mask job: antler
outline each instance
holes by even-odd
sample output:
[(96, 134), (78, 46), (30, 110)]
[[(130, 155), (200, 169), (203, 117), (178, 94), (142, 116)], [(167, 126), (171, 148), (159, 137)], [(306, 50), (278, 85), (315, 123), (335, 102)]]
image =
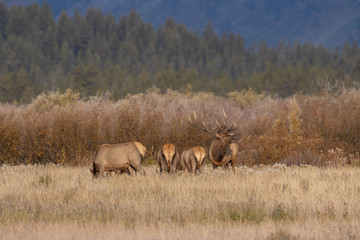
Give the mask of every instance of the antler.
[(197, 127), (203, 131), (213, 134), (224, 132), (230, 132), (236, 127), (236, 123), (234, 122), (233, 121), (233, 126), (229, 127), (227, 125), (226, 121), (227, 117), (225, 111), (223, 110), (224, 117), (226, 117), (223, 120), (223, 124), (220, 124), (216, 119), (215, 122), (217, 126), (213, 128), (214, 131), (209, 130), (204, 122), (202, 122), (202, 125), (204, 126), (200, 126), (197, 121), (197, 117), (195, 111), (193, 111), (194, 118), (194, 122), (190, 115), (189, 114), (189, 119), (191, 124)]
[(202, 122), (203, 127), (199, 125), (197, 121), (196, 122), (197, 118), (195, 111), (193, 111), (194, 118), (194, 122), (193, 122), (191, 117), (189, 114), (189, 119), (191, 124), (197, 127), (203, 131), (207, 132), (208, 133), (214, 134), (216, 133), (212, 131), (207, 128), (205, 122)]
[(224, 119), (223, 121), (224, 123), (225, 128), (221, 131), (223, 131), (227, 130), (225, 131), (229, 132), (233, 131), (236, 127), (237, 125), (233, 120), (232, 125), (231, 127), (227, 127), (226, 121), (227, 117), (227, 116), (224, 110), (221, 111), (223, 111)]

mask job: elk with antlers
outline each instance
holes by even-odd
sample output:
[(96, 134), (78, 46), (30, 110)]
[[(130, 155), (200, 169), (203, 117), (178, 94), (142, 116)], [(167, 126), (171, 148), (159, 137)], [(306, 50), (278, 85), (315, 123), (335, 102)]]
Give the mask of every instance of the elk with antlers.
[(234, 132), (236, 125), (235, 123), (230, 127), (227, 126), (226, 121), (226, 115), (223, 111), (225, 119), (221, 125), (217, 120), (215, 122), (217, 126), (211, 129), (207, 127), (203, 121), (202, 126), (198, 124), (197, 119), (195, 112), (194, 113), (194, 121), (189, 115), (190, 123), (203, 131), (208, 133), (214, 136), (215, 140), (213, 140), (210, 146), (209, 153), (209, 157), (214, 169), (220, 166), (227, 167), (230, 162), (232, 167), (235, 174), (235, 169), (236, 159), (239, 152), (239, 148), (238, 144), (234, 140)]

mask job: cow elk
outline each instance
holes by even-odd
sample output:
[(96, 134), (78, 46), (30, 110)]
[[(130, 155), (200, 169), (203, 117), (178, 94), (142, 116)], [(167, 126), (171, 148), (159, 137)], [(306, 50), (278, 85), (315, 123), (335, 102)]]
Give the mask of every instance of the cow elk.
[(206, 152), (204, 148), (200, 146), (197, 146), (186, 150), (182, 152), (179, 165), (179, 169), (184, 171), (188, 171), (193, 173), (195, 174), (197, 169), (201, 174), (203, 169), (205, 156), (206, 156)]
[(137, 142), (126, 142), (128, 143), (110, 144), (104, 144), (99, 147), (93, 161), (93, 168), (89, 170), (92, 172), (94, 177), (103, 176), (105, 171), (121, 171), (119, 172), (127, 171), (132, 172), (127, 168), (132, 168), (136, 172), (138, 172), (143, 175), (147, 175), (141, 165), (145, 155), (146, 149), (141, 143)]
[(180, 155), (177, 149), (174, 144), (168, 143), (164, 145), (163, 145), (161, 149), (158, 152), (156, 158), (160, 168), (160, 173), (166, 172), (170, 173), (171, 171), (172, 173), (176, 171), (178, 163), (179, 163)]
[(210, 134), (215, 138), (212, 142), (210, 146), (209, 153), (209, 157), (214, 169), (220, 166), (226, 168), (230, 162), (234, 173), (235, 173), (235, 168), (237, 156), (239, 152), (239, 148), (238, 144), (234, 140), (234, 135), (236, 124), (234, 123), (229, 127), (226, 122), (226, 115), (224, 111), (225, 118), (222, 125), (217, 120), (215, 122), (217, 126), (210, 129), (203, 121), (202, 126), (197, 122), (197, 117), (194, 111), (194, 120), (189, 115), (190, 123), (203, 131)]

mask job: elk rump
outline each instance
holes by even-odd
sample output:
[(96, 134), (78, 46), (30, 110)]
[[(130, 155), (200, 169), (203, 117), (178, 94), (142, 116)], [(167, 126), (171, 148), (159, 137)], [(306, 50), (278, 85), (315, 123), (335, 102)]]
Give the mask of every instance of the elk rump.
[(200, 146), (197, 146), (186, 150), (182, 152), (180, 160), (179, 169), (184, 171), (188, 171), (193, 173), (195, 174), (197, 169), (201, 174), (203, 169), (205, 156), (206, 156), (206, 152), (204, 148)]
[(161, 149), (158, 151), (157, 156), (156, 158), (160, 168), (160, 173), (166, 172), (170, 173), (171, 172), (175, 172), (176, 169), (179, 162), (180, 156), (180, 155), (177, 149), (174, 144), (168, 143), (164, 145), (163, 145)]

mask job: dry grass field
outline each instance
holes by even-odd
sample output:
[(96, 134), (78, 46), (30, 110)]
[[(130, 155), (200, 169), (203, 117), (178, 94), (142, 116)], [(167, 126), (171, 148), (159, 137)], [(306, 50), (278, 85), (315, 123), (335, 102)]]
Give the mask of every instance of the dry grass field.
[[(183, 93), (169, 90), (163, 93), (156, 89), (114, 101), (102, 95), (83, 99), (76, 93), (70, 91), (41, 94), (29, 105), (0, 104), (0, 239), (218, 239), (360, 239), (360, 124), (360, 88), (353, 88), (313, 95), (296, 94), (285, 99), (251, 91), (234, 92), (226, 96), (220, 97), (210, 93)], [(174, 143), (180, 151), (199, 144), (208, 150), (213, 138), (189, 123), (189, 117), (195, 110), (199, 121), (211, 125), (218, 120), (227, 124), (236, 124), (235, 136), (241, 151), (236, 163), (243, 166), (237, 168), (235, 175), (222, 169), (214, 170), (207, 165), (202, 175), (181, 174), (160, 175), (152, 164), (157, 150), (166, 142)], [(107, 177), (94, 180), (88, 168), (98, 147), (105, 143), (118, 143), (139, 140), (147, 149), (144, 164), (147, 176), (130, 176), (126, 175)]]
[(360, 239), (360, 168), (356, 167), (321, 168), (309, 166), (288, 167), (276, 164), (272, 166), (237, 167), (235, 176), (231, 171), (214, 170), (207, 165), (202, 175), (192, 175), (179, 173), (174, 175), (161, 175), (156, 172), (157, 167), (153, 166), (146, 167), (147, 176), (130, 176), (126, 175), (107, 177), (94, 180), (86, 167), (68, 167), (52, 165), (0, 166), (0, 238), (13, 239)]

